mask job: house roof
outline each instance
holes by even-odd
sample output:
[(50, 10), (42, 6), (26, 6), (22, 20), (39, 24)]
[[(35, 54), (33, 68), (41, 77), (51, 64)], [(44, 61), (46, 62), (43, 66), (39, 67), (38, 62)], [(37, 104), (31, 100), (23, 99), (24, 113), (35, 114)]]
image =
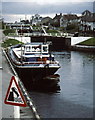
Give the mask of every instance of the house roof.
[(80, 17), (82, 21), (89, 22), (95, 22), (95, 13), (91, 13), (89, 10), (85, 10), (82, 14), (82, 16)]
[(53, 18), (48, 17), (44, 17), (43, 19), (42, 17), (42, 21), (47, 20), (51, 20)]
[(43, 18), (42, 18), (41, 22), (44, 23), (49, 22), (53, 19), (49, 17), (45, 17)]
[(67, 20), (71, 20), (78, 19), (78, 16), (74, 14), (66, 14), (68, 15), (64, 15), (63, 18)]
[(88, 10), (84, 10), (86, 11), (82, 12), (82, 15), (90, 15), (92, 13)]
[(90, 22), (95, 22), (95, 13), (91, 13), (90, 15), (81, 16), (81, 20), (83, 21)]
[(59, 14), (61, 15), (57, 15), (56, 13), (56, 15), (53, 19), (53, 20), (57, 19), (58, 20), (62, 17), (62, 13)]

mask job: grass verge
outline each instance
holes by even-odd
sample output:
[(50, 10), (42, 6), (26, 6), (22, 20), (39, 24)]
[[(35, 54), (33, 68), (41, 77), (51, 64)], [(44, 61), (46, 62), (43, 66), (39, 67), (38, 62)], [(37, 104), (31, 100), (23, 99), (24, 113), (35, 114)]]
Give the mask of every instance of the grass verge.
[(18, 44), (22, 44), (23, 43), (15, 39), (8, 39), (2, 43), (1, 46), (5, 48), (9, 47), (10, 46)]
[(8, 35), (10, 33), (15, 33), (17, 31), (13, 29), (7, 29), (2, 32), (6, 35)]
[(89, 39), (78, 44), (78, 45), (82, 45), (91, 46), (95, 46), (95, 38), (91, 38)]

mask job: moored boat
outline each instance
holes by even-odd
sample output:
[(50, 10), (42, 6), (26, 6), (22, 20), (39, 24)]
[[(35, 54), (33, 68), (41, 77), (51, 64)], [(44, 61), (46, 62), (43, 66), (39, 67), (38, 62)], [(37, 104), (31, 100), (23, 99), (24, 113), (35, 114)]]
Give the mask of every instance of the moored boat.
[(12, 45), (8, 51), (8, 55), (12, 63), (18, 74), (20, 78), (23, 82), (25, 86), (29, 88), (30, 87), (36, 83), (41, 84), (43, 83), (46, 84), (46, 80), (50, 81), (48, 83), (50, 86), (52, 82), (52, 81), (56, 83), (54, 84), (58, 83), (58, 79), (56, 79), (60, 76), (53, 76), (56, 71), (60, 68), (60, 66), (58, 62), (58, 61), (55, 60), (54, 55), (49, 52), (49, 45), (45, 43), (29, 43), (25, 44), (20, 44), (13, 46)]

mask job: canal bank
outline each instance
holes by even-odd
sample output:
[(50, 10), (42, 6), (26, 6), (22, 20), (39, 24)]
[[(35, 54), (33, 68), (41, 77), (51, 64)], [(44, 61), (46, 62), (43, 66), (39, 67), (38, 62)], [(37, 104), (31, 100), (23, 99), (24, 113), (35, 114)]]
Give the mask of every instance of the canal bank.
[(95, 51), (95, 38), (91, 37), (71, 37), (71, 51), (77, 51), (90, 52), (94, 53)]
[(37, 112), (35, 105), (33, 103), (32, 99), (30, 99), (30, 97), (25, 87), (24, 86), (24, 85), (20, 79), (19, 79), (18, 75), (12, 65), (7, 55), (5, 50), (3, 48), (3, 52), (4, 56), (5, 56), (10, 68), (13, 75), (13, 76), (17, 77), (18, 81), (18, 84), (22, 93), (22, 95), (25, 99), (26, 103), (25, 109), (24, 107), (14, 106), (13, 109), (14, 107), (13, 112), (14, 110), (13, 114), (14, 112), (13, 117), (14, 118), (20, 118), (18, 119), (22, 118), (26, 118), (24, 117), (38, 120), (40, 120), (40, 117), (38, 113)]
[(71, 47), (71, 51), (78, 51), (89, 52), (93, 52), (94, 54), (95, 50), (95, 46), (91, 46), (81, 45), (74, 45), (72, 46)]
[[(4, 102), (6, 95), (10, 82), (12, 76), (14, 76), (18, 77), (18, 76), (14, 70), (14, 69), (11, 64), (4, 50), (4, 49), (1, 48), (1, 46), (0, 47), (0, 60), (1, 58), (0, 65), (0, 79), (1, 77), (0, 86), (0, 117), (2, 120), (5, 119), (14, 119), (16, 118), (21, 119), (25, 119), (27, 118), (32, 119), (36, 119), (36, 120), (40, 119), (39, 115), (38, 114), (35, 106), (32, 100), (31, 100), (27, 91), (23, 85), (23, 84), (19, 79), (18, 83), (19, 81), (19, 86), (27, 103), (27, 107), (22, 107), (9, 105), (4, 103)], [(2, 41), (2, 39), (6, 38), (5, 37), (4, 34), (2, 38), (2, 30), (0, 30), (0, 45), (1, 45)]]
[[(35, 106), (31, 100), (26, 90), (21, 82), (19, 80), (19, 85), (24, 97), (25, 97), (25, 99), (27, 103), (27, 107), (23, 107), (8, 105), (4, 103), (4, 99), (5, 99), (9, 84), (10, 84), (11, 77), (14, 76), (15, 76), (10, 65), (10, 63), (8, 66), (8, 61), (6, 61), (6, 59), (3, 53), (2, 56), (2, 64), (3, 68), (2, 73), (2, 119), (5, 119), (18, 118), (18, 119), (23, 118), (38, 119), (39, 115), (37, 114)], [(34, 107), (34, 111), (33, 109)]]

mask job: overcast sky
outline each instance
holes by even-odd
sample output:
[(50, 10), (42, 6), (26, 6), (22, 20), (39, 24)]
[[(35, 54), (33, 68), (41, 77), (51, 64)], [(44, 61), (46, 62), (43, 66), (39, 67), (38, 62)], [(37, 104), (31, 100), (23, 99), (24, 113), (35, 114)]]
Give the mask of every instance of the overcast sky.
[[(2, 2), (35, 2), (40, 4), (41, 2), (41, 4), (50, 3), (54, 3), (59, 2), (57, 3), (62, 2), (67, 2), (67, 0), (2, 0)], [(95, 0), (69, 0), (69, 2), (91, 2), (95, 1)]]
[(65, 2), (68, 0), (2, 0), (2, 13), (5, 14), (36, 14), (36, 13), (40, 14), (44, 14), (59, 13), (82, 13), (85, 9), (86, 11), (86, 9), (91, 11), (92, 13), (93, 11), (93, 1), (95, 0), (69, 0), (69, 2)]

